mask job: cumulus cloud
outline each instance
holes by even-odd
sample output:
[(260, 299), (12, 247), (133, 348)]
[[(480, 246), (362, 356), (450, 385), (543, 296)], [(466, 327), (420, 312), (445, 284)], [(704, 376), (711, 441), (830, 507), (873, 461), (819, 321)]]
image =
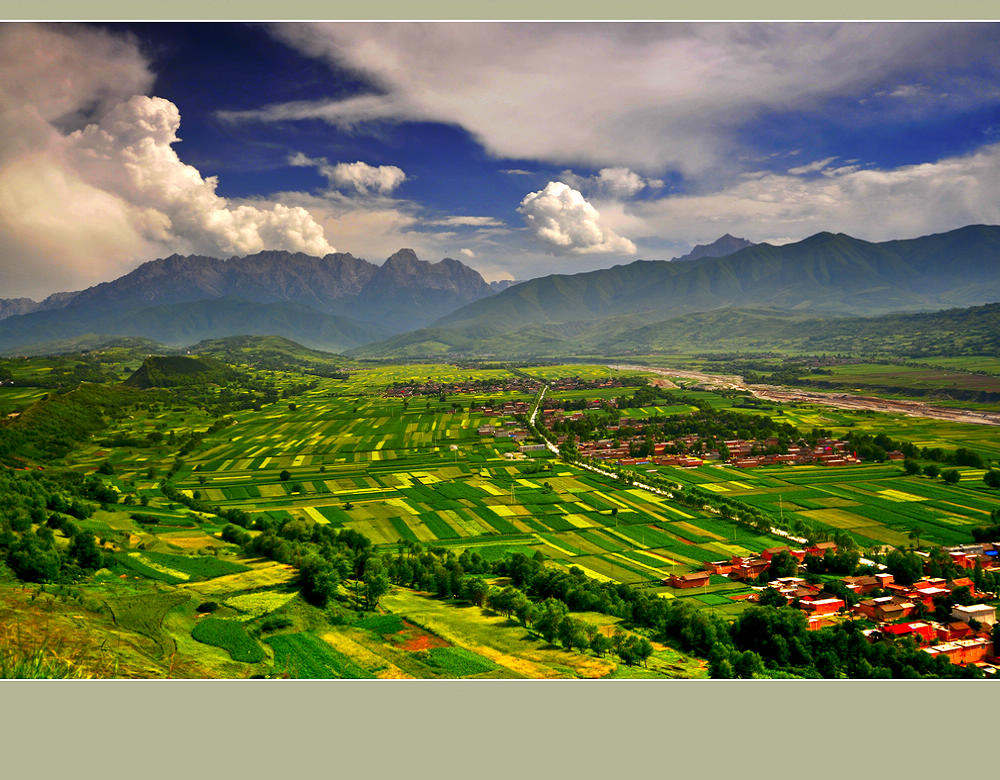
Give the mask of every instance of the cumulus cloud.
[(92, 29), (65, 26), (8, 25), (0, 27), (0, 101), (7, 110), (0, 113), (0, 285), (7, 294), (39, 294), (91, 284), (132, 268), (137, 262), (177, 251), (223, 256), (279, 248), (322, 254), (333, 251), (318, 223), (302, 208), (272, 202), (236, 203), (217, 195), (218, 180), (182, 162), (174, 150), (180, 123), (179, 109), (169, 101), (143, 94), (153, 83), (147, 62), (133, 40)]
[(402, 184), (406, 177), (405, 173), (399, 167), (388, 165), (372, 166), (360, 161), (352, 163), (339, 163), (333, 166), (330, 177), (332, 182), (342, 187), (349, 186), (360, 192), (365, 193), (375, 191), (383, 194), (392, 192)]
[(587, 201), (579, 191), (562, 182), (549, 182), (544, 189), (525, 196), (518, 207), (531, 233), (554, 250), (578, 254), (605, 253), (634, 254), (637, 247), (629, 240), (619, 235), (601, 222), (601, 216), (597, 209)]
[(599, 170), (596, 175), (588, 177), (581, 177), (568, 170), (560, 173), (560, 179), (577, 189), (584, 190), (597, 195), (620, 199), (632, 198), (644, 189), (658, 189), (664, 187), (664, 183), (661, 179), (646, 178), (626, 167), (606, 167)]
[(459, 253), (464, 256), (469, 258), (473, 258), (477, 255), (474, 251), (468, 248), (462, 248)]
[(373, 166), (361, 161), (331, 164), (324, 158), (311, 158), (301, 153), (297, 153), (289, 157), (289, 164), (294, 166), (315, 167), (329, 182), (332, 186), (344, 189), (352, 189), (362, 194), (376, 193), (389, 194), (399, 187), (406, 179), (406, 174), (401, 168), (391, 165)]
[(834, 170), (851, 169), (832, 176), (807, 177), (789, 174), (765, 174), (717, 191), (625, 203), (616, 209), (602, 208), (604, 223), (637, 237), (668, 236), (698, 244), (728, 231), (759, 242), (780, 235), (779, 241), (798, 240), (822, 230), (848, 233), (869, 240), (878, 241), (942, 231), (971, 223), (1000, 223), (1000, 144), (992, 144), (969, 154), (890, 169), (858, 169), (850, 164)]
[[(671, 167), (691, 175), (726, 167), (739, 149), (739, 131), (756, 118), (769, 113), (816, 110), (832, 99), (854, 107), (871, 121), (882, 121), (885, 105), (862, 106), (860, 100), (901, 84), (934, 83), (933, 94), (914, 102), (891, 100), (927, 114), (936, 110), (938, 95), (965, 107), (994, 99), (991, 81), (1000, 69), (995, 26), (970, 24), (494, 24), (275, 24), (273, 33), (302, 52), (364, 75), (373, 87), (370, 95), (277, 104), (227, 117), (271, 121), (318, 118), (347, 129), (369, 122), (436, 121), (463, 126), (495, 156), (518, 160), (536, 159), (597, 168), (619, 166), (654, 174)], [(977, 62), (977, 72), (969, 73), (970, 61)]]

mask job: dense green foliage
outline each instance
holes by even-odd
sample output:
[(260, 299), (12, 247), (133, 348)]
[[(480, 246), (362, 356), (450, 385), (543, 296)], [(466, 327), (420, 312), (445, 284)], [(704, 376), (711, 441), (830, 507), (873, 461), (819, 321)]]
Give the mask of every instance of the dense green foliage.
[(143, 398), (139, 391), (119, 386), (84, 383), (69, 392), (51, 395), (27, 408), (19, 417), (0, 423), (0, 463), (24, 460), (49, 461), (63, 457), (74, 446), (86, 440), (93, 434), (103, 429), (110, 421), (119, 417)]
[[(80, 529), (74, 520), (84, 520), (94, 512), (96, 502), (115, 502), (118, 494), (107, 488), (97, 477), (68, 473), (56, 475), (0, 470), (0, 540), (0, 556), (19, 579), (32, 582), (63, 582), (72, 581), (105, 565), (108, 556), (98, 547), (93, 533)], [(69, 542), (65, 546), (57, 543), (57, 534)]]
[(139, 368), (126, 380), (125, 384), (139, 388), (201, 386), (209, 384), (223, 384), (234, 381), (239, 377), (239, 373), (230, 366), (214, 358), (173, 355), (147, 357)]
[(338, 354), (311, 349), (288, 339), (278, 336), (233, 336), (225, 338), (205, 340), (189, 347), (191, 353), (216, 358), (230, 364), (243, 364), (261, 369), (275, 371), (294, 371), (333, 378), (345, 378), (350, 375), (343, 368), (348, 362)]

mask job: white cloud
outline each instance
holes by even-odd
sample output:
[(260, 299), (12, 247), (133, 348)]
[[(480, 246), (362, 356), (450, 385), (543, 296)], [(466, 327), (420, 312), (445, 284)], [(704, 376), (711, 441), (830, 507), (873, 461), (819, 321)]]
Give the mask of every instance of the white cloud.
[(362, 194), (373, 192), (381, 194), (389, 194), (399, 187), (407, 178), (405, 173), (401, 168), (391, 165), (373, 166), (361, 161), (331, 164), (324, 158), (311, 158), (300, 152), (289, 157), (288, 163), (294, 166), (314, 167), (335, 187), (352, 189)]
[[(319, 118), (348, 129), (373, 121), (436, 121), (459, 125), (476, 137), (492, 155), (511, 159), (536, 159), (597, 168), (624, 166), (646, 174), (674, 168), (688, 175), (729, 168), (740, 143), (738, 133), (749, 121), (771, 112), (818, 109), (830, 99), (863, 97), (903, 83), (950, 82), (949, 99), (968, 106), (984, 100), (995, 90), (986, 88), (999, 63), (995, 28), (988, 25), (916, 24), (663, 24), (398, 23), (273, 25), (273, 34), (305, 53), (362, 74), (373, 85), (371, 94), (336, 100), (299, 101), (226, 116), (264, 120)], [(895, 100), (926, 113), (934, 110), (936, 95), (917, 101)], [(881, 121), (880, 112), (858, 106), (873, 121)], [(975, 59), (980, 75), (970, 76), (967, 65)]]
[(182, 162), (173, 149), (181, 119), (177, 107), (169, 101), (140, 94), (151, 88), (152, 74), (133, 40), (84, 27), (17, 25), (0, 26), (0, 138), (0, 288), (7, 294), (38, 295), (95, 283), (133, 268), (138, 262), (178, 251), (225, 256), (275, 248), (322, 254), (333, 251), (318, 223), (304, 209), (273, 202), (234, 203), (216, 194), (217, 180)]
[(544, 189), (525, 196), (518, 208), (531, 232), (540, 240), (555, 250), (572, 253), (610, 253), (635, 254), (636, 248), (632, 242), (616, 233), (601, 222), (601, 215), (579, 192), (563, 182), (549, 182)]
[(825, 168), (837, 158), (835, 155), (827, 158), (819, 160), (806, 164), (788, 169), (787, 173), (794, 175), (804, 175), (810, 173), (818, 172)]
[(664, 183), (661, 179), (646, 178), (626, 167), (606, 167), (599, 170), (596, 175), (588, 177), (581, 177), (569, 170), (560, 173), (560, 179), (574, 188), (598, 195), (619, 199), (627, 199), (633, 197), (645, 189), (658, 189), (664, 187)]
[(944, 158), (937, 161), (882, 170), (853, 168), (833, 176), (807, 177), (785, 174), (767, 174), (717, 191), (624, 203), (617, 208), (601, 207), (603, 222), (636, 238), (668, 237), (698, 244), (728, 231), (759, 242), (780, 235), (781, 241), (798, 240), (821, 230), (844, 232), (867, 240), (878, 241), (938, 232), (973, 223), (1000, 224), (1000, 144), (993, 144), (966, 155)]
[(339, 163), (333, 166), (330, 174), (330, 178), (332, 182), (342, 187), (350, 186), (362, 193), (373, 191), (384, 194), (390, 193), (399, 187), (407, 177), (400, 167), (388, 165), (372, 166), (360, 161), (351, 163)]
[(476, 257), (476, 253), (472, 250), (468, 248), (462, 248), (459, 253), (466, 257), (471, 258)]
[(485, 216), (467, 216), (458, 215), (430, 221), (425, 223), (432, 226), (455, 227), (496, 227), (503, 226), (503, 222), (497, 218)]
[(530, 171), (522, 169), (512, 168), (514, 169), (502, 169), (500, 172), (504, 174), (511, 175), (529, 176), (534, 174)]

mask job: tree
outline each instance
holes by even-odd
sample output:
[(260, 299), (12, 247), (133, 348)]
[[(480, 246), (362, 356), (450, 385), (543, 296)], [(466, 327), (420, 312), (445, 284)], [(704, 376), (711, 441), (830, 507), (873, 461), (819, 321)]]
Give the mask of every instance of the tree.
[(786, 597), (779, 592), (776, 588), (768, 587), (762, 591), (758, 602), (760, 606), (784, 607), (787, 604)]
[(749, 679), (762, 675), (765, 669), (763, 660), (759, 654), (753, 651), (748, 651), (741, 652), (736, 658), (734, 669), (736, 676), (740, 678)]
[(796, 574), (798, 570), (798, 562), (790, 552), (786, 550), (781, 550), (772, 557), (768, 573), (769, 578), (776, 578), (792, 576)]
[(566, 649), (580, 648), (587, 647), (589, 643), (579, 621), (567, 615), (563, 618), (558, 627), (558, 636), (560, 641)]
[(279, 479), (282, 481), (288, 481), (291, 477), (291, 473), (287, 470), (282, 470), (279, 474)]
[(377, 559), (371, 557), (366, 564), (363, 581), (365, 598), (368, 609), (375, 609), (380, 598), (387, 593), (390, 587), (390, 580)]
[(535, 617), (533, 624), (534, 628), (552, 645), (559, 634), (559, 627), (563, 619), (568, 614), (568, 609), (565, 603), (557, 599), (547, 598), (541, 605), (538, 613)]
[(1000, 472), (994, 469), (990, 469), (983, 475), (983, 480), (988, 487), (995, 488), (1000, 488)]
[(610, 638), (598, 632), (593, 635), (590, 640), (590, 649), (597, 655), (602, 657), (611, 650), (612, 643)]
[(937, 465), (933, 464), (927, 464), (923, 469), (924, 475), (932, 479), (936, 478), (939, 474), (940, 470)]
[(903, 466), (904, 468), (904, 472), (908, 475), (916, 475), (921, 471), (919, 463), (911, 458), (907, 458), (904, 462)]
[(463, 584), (463, 595), (467, 600), (476, 605), (482, 607), (486, 600), (489, 593), (489, 585), (480, 577), (477, 576), (467, 577)]
[(917, 555), (911, 552), (905, 552), (894, 550), (888, 554), (885, 561), (888, 573), (892, 574), (896, 582), (902, 585), (911, 585), (923, 576), (923, 560)]
[(336, 592), (339, 584), (339, 577), (335, 568), (325, 560), (317, 555), (311, 555), (301, 562), (299, 568), (299, 583), (301, 592), (306, 601), (315, 606), (324, 607)]
[(709, 674), (712, 679), (730, 679), (735, 677), (735, 672), (727, 652), (723, 649), (723, 645), (717, 644), (713, 649), (709, 662)]
[(93, 533), (82, 531), (72, 538), (68, 549), (69, 553), (77, 562), (82, 569), (99, 569), (103, 564), (103, 555), (96, 545)]
[(951, 484), (957, 484), (960, 480), (960, 473), (955, 469), (950, 469), (943, 472), (942, 476), (945, 482)]

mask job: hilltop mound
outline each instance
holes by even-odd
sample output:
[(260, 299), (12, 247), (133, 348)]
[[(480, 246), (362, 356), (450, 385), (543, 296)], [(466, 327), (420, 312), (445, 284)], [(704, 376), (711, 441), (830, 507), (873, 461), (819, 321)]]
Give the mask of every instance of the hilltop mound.
[(191, 346), (189, 351), (198, 355), (217, 358), (231, 364), (246, 365), (261, 369), (289, 371), (296, 370), (325, 375), (339, 375), (349, 361), (339, 354), (309, 348), (289, 339), (279, 336), (240, 335), (225, 338), (205, 340)]
[(143, 363), (124, 383), (129, 386), (142, 388), (187, 386), (226, 383), (239, 377), (239, 372), (227, 364), (209, 357), (169, 356), (150, 356), (145, 359)]

